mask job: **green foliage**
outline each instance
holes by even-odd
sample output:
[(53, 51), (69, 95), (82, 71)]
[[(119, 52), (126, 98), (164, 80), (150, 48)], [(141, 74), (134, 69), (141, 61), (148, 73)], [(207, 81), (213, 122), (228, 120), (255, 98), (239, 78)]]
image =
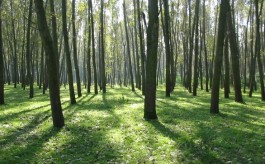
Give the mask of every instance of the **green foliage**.
[(62, 103), (66, 125), (62, 130), (53, 129), (48, 95), (42, 95), (40, 90), (36, 89), (35, 99), (29, 100), (25, 91), (6, 86), (6, 106), (0, 106), (0, 163), (115, 163), (122, 163), (126, 162), (133, 163), (245, 163), (260, 163), (264, 162), (265, 136), (265, 115), (264, 104), (257, 95), (250, 99), (245, 95), (246, 105), (236, 103), (232, 99), (221, 99), (220, 103), (221, 115), (209, 115), (210, 94), (200, 90), (197, 97), (193, 97), (182, 88), (178, 87), (170, 99), (164, 97), (164, 88), (159, 87), (157, 98), (157, 109), (159, 121), (152, 121), (148, 122), (143, 119), (143, 97), (140, 92), (130, 92), (130, 88), (108, 88), (108, 93), (96, 95), (89, 94), (77, 99), (77, 105), (70, 105), (67, 89), (61, 89)]

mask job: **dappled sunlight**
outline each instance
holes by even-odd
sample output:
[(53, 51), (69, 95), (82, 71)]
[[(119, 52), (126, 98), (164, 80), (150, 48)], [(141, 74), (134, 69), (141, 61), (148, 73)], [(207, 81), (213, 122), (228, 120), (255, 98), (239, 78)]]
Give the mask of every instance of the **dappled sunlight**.
[[(14, 98), (10, 99), (8, 104), (0, 107), (0, 143), (1, 149), (0, 161), (17, 161), (22, 156), (28, 156), (22, 162), (26, 163), (37, 162), (64, 162), (75, 163), (84, 162), (93, 163), (97, 162), (104, 163), (120, 163), (127, 161), (134, 163), (188, 163), (192, 160), (199, 163), (210, 162), (221, 162), (232, 160), (236, 162), (244, 162), (251, 158), (252, 162), (259, 163), (263, 155), (264, 144), (265, 111), (260, 105), (260, 100), (247, 98), (247, 104), (239, 104), (230, 99), (220, 99), (220, 115), (213, 115), (209, 114), (209, 94), (199, 90), (200, 96), (194, 97), (180, 87), (176, 87), (176, 92), (169, 98), (165, 98), (163, 90), (158, 90), (157, 101), (157, 107), (158, 121), (144, 121), (143, 116), (144, 99), (139, 92), (131, 92), (129, 88), (118, 88), (112, 89), (108, 88), (108, 93), (95, 95), (93, 93), (84, 95), (77, 99), (77, 104), (71, 105), (67, 90), (62, 89), (62, 105), (66, 126), (60, 130), (53, 129), (48, 95), (42, 95), (40, 90), (36, 92), (37, 97), (32, 101), (26, 98), (20, 103), (21, 108), (17, 108), (18, 99)], [(14, 94), (11, 87), (8, 94)]]

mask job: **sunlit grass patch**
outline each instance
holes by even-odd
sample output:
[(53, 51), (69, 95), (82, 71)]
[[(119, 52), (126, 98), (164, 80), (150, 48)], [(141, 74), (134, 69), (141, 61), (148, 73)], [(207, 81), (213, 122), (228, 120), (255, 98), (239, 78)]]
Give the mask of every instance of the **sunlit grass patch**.
[(265, 115), (264, 102), (261, 102), (258, 93), (254, 93), (256, 97), (250, 98), (244, 93), (245, 105), (234, 102), (232, 93), (230, 99), (224, 99), (222, 90), (220, 96), (220, 115), (213, 115), (209, 113), (210, 101), (210, 93), (198, 89), (198, 96), (194, 97), (182, 87), (177, 87), (170, 98), (165, 98), (164, 86), (159, 86), (157, 93), (157, 107), (158, 121), (144, 121), (143, 116), (144, 98), (140, 91), (131, 92), (130, 88), (121, 88), (116, 86), (112, 88), (107, 88), (107, 93), (95, 95), (93, 93), (87, 94), (83, 91), (83, 96), (77, 99), (77, 104), (71, 106), (68, 89), (61, 88), (61, 99), (66, 126), (59, 130), (53, 128), (48, 94), (43, 95), (41, 90), (35, 89), (35, 96), (32, 100), (28, 99), (28, 90), (16, 89), (6, 85), (6, 105), (0, 107), (0, 163), (125, 163), (223, 163), (227, 162), (242, 163), (263, 163), (265, 154)]

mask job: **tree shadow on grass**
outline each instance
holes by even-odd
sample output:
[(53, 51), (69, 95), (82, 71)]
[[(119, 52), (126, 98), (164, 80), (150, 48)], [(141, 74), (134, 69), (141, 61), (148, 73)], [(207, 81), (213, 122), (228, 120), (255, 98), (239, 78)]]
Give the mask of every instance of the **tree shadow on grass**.
[(39, 106), (31, 109), (26, 109), (22, 111), (14, 113), (9, 114), (2, 116), (0, 116), (0, 122), (5, 122), (7, 120), (11, 120), (20, 116), (36, 110), (50, 106), (50, 104), (46, 104), (48, 105)]
[[(81, 103), (81, 102), (73, 106), (67, 111), (71, 110), (73, 112), (70, 114), (66, 114), (65, 118), (70, 121), (66, 125), (64, 133), (68, 134), (64, 143), (58, 147), (58, 152), (53, 151), (49, 154), (55, 160), (50, 162), (54, 162), (85, 163), (111, 163), (120, 162), (122, 154), (118, 151), (121, 146), (117, 143), (112, 142), (109, 134), (111, 130), (120, 128), (120, 118), (115, 114), (111, 108), (108, 108), (110, 105), (106, 99), (105, 94), (102, 94), (102, 103), (104, 104), (100, 109), (92, 109), (91, 106), (94, 107), (94, 105), (89, 103), (85, 98), (86, 102)], [(99, 114), (89, 115), (90, 112), (94, 113), (98, 110)], [(92, 99), (97, 96), (96, 95), (89, 97), (88, 101)]]
[[(264, 125), (256, 123), (265, 115), (265, 111), (254, 109), (247, 105), (243, 104), (235, 103), (233, 99), (221, 99), (220, 104), (220, 114), (216, 115), (209, 114), (209, 104), (207, 96), (197, 96), (196, 98), (192, 98), (188, 93), (182, 92), (179, 97), (174, 95), (168, 99), (164, 100), (164, 99), (157, 101), (158, 113), (157, 111), (160, 120), (163, 124), (159, 122), (151, 122), (157, 129), (167, 137), (170, 138), (180, 145), (179, 148), (184, 154), (183, 159), (188, 159), (186, 162), (193, 160), (204, 163), (222, 163), (232, 161), (242, 163), (247, 163), (251, 162), (258, 163), (262, 163), (265, 144), (264, 138), (265, 136), (261, 129), (264, 129)], [(179, 131), (181, 134), (177, 140), (178, 134)], [(184, 128), (190, 127), (189, 131)], [(254, 101), (258, 100), (252, 99)]]
[(27, 160), (28, 159), (32, 158), (37, 151), (41, 149), (43, 144), (47, 141), (48, 141), (51, 136), (55, 135), (58, 131), (54, 128), (52, 127), (47, 130), (44, 131), (43, 134), (36, 133), (33, 131), (37, 130), (37, 127), (42, 124), (51, 117), (50, 110), (46, 110), (35, 115), (33, 117), (29, 123), (22, 127), (17, 128), (12, 131), (14, 132), (9, 132), (10, 134), (5, 136), (1, 138), (0, 145), (1, 149), (0, 161), (2, 161), (8, 163), (20, 162), (29, 163), (29, 161), (20, 161), (20, 159), (26, 159), (23, 157), (27, 156)]
[(182, 153), (180, 154), (183, 154), (179, 157), (178, 157), (182, 162), (186, 162), (194, 160), (197, 161), (204, 162), (208, 162), (212, 163), (213, 162), (217, 163), (221, 163), (222, 161), (216, 157), (209, 151), (207, 149), (203, 149), (203, 147), (202, 146), (195, 143), (192, 138), (189, 138), (189, 137), (182, 134), (176, 132), (167, 127), (159, 121), (157, 120), (151, 120), (153, 121), (148, 121), (151, 125), (155, 127), (157, 131), (161, 133), (164, 136), (171, 139), (179, 145), (178, 149), (180, 149)]

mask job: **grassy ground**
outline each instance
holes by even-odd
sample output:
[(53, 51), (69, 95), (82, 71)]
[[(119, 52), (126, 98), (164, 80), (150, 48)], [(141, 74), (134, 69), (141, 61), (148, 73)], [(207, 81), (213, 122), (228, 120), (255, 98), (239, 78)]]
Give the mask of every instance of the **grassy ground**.
[(197, 97), (193, 97), (179, 86), (170, 98), (165, 98), (162, 90), (158, 89), (157, 104), (158, 121), (144, 121), (143, 116), (143, 98), (139, 91), (132, 93), (129, 88), (122, 88), (108, 89), (108, 93), (104, 95), (100, 93), (97, 95), (89, 94), (77, 99), (78, 105), (69, 105), (68, 90), (62, 89), (62, 100), (66, 125), (63, 129), (59, 130), (52, 127), (50, 107), (48, 95), (42, 95), (40, 90), (35, 90), (35, 99), (28, 100), (28, 92), (6, 86), (6, 99), (7, 105), (0, 106), (0, 163), (125, 163), (248, 163), (263, 163), (265, 159), (265, 115), (264, 102), (261, 102), (258, 94), (251, 99), (244, 95), (246, 105), (234, 103), (233, 98), (220, 100), (220, 115), (210, 115), (209, 110), (210, 94), (200, 90)]

